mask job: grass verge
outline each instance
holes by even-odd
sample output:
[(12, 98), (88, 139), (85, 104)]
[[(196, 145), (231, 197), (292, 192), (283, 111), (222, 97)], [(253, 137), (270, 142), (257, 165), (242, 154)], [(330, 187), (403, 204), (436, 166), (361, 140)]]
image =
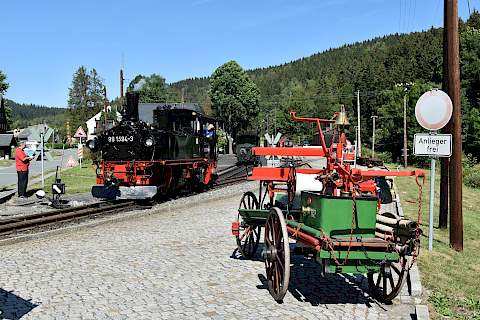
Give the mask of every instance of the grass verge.
[[(71, 168), (67, 169), (63, 169), (60, 175), (61, 180), (66, 186), (66, 193), (70, 194), (88, 192), (90, 192), (91, 188), (96, 182), (95, 168), (90, 161), (84, 161), (81, 168), (78, 166)], [(49, 194), (51, 191), (51, 186), (55, 178), (55, 174), (45, 180), (45, 191)], [(28, 188), (35, 189), (41, 188), (41, 183), (36, 183)]]
[[(421, 217), (421, 227), (424, 233), (422, 240), (422, 249), (418, 262), (421, 273), (423, 287), (428, 290), (428, 300), (433, 318), (438, 319), (446, 317), (453, 319), (480, 319), (480, 205), (480, 190), (464, 186), (463, 191), (464, 239), (464, 253), (458, 253), (449, 247), (449, 230), (438, 228), (439, 195), (440, 177), (437, 171), (436, 180), (434, 219), (434, 231), (433, 252), (428, 252), (428, 237), (429, 185), (429, 177), (426, 178), (423, 190)], [(417, 207), (418, 191), (412, 178), (404, 177), (395, 179), (399, 192), (405, 215), (412, 219), (417, 219)]]

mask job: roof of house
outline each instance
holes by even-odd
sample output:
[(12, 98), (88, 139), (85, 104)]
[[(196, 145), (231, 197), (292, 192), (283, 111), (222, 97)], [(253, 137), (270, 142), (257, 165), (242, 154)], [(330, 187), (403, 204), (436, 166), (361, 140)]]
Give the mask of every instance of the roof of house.
[(0, 134), (0, 147), (4, 147), (13, 145), (15, 144), (15, 140), (13, 134)]
[(43, 124), (37, 124), (28, 127), (24, 129), (17, 135), (17, 139), (22, 140), (34, 140), (39, 139), (39, 133), (46, 129), (50, 129), (49, 125)]

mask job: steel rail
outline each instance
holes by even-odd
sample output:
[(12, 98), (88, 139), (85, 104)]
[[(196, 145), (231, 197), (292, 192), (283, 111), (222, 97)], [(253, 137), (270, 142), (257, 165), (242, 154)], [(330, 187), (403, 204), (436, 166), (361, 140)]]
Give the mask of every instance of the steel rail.
[(60, 222), (65, 222), (79, 218), (101, 213), (102, 214), (121, 211), (128, 208), (129, 209), (137, 207), (134, 201), (124, 202), (111, 204), (99, 203), (77, 207), (45, 212), (26, 215), (17, 218), (0, 221), (0, 235), (10, 234), (14, 231), (25, 230)]

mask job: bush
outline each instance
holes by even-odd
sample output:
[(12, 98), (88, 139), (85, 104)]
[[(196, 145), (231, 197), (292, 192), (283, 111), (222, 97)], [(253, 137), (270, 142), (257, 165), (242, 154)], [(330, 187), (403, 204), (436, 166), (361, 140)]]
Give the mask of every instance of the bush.
[(381, 160), (385, 163), (392, 163), (392, 154), (390, 152), (386, 151), (387, 152), (380, 152), (376, 153), (376, 158), (380, 159)]
[(85, 147), (83, 149), (83, 159), (85, 160), (89, 160), (94, 161), (101, 160), (100, 157), (101, 156), (100, 152), (92, 152), (89, 148)]
[(467, 155), (462, 158), (463, 174), (463, 181), (465, 185), (474, 188), (480, 188), (480, 163), (477, 163), (477, 159), (473, 157), (471, 156), (473, 155)]

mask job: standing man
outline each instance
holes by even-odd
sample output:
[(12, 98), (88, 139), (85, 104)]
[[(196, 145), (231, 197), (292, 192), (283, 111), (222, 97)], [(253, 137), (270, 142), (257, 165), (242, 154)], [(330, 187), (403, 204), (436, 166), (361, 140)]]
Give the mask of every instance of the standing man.
[(21, 142), (20, 146), (16, 148), (16, 155), (15, 155), (17, 175), (18, 179), (18, 198), (24, 198), (28, 195), (26, 193), (28, 181), (28, 176), (29, 172), (28, 172), (30, 161), (34, 158), (27, 155), (24, 150), (26, 146), (25, 142)]

